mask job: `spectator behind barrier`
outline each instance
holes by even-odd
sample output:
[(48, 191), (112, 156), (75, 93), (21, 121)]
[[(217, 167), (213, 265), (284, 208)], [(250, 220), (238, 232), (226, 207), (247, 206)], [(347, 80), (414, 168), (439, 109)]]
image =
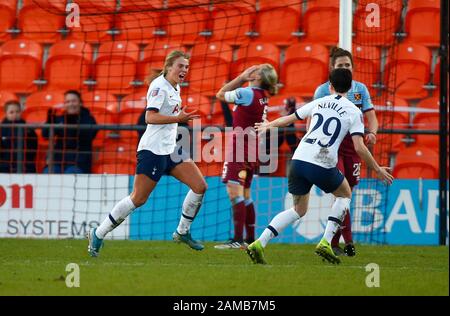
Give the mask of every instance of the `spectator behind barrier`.
[[(98, 130), (90, 129), (70, 128), (66, 127), (61, 129), (54, 129), (54, 138), (53, 143), (54, 145), (52, 158), (44, 170), (44, 173), (64, 173), (68, 174), (83, 173), (90, 173), (92, 164), (92, 143)], [(83, 106), (81, 95), (78, 91), (70, 90), (65, 93), (64, 108), (59, 109), (53, 108), (48, 111), (47, 118), (47, 123), (54, 124), (95, 125), (96, 121), (87, 108)], [(49, 138), (49, 129), (43, 129), (43, 137)]]
[[(5, 117), (2, 122), (2, 125), (0, 129), (0, 173), (15, 173), (19, 172), (24, 173), (36, 173), (36, 165), (35, 161), (37, 148), (37, 136), (35, 130), (31, 128), (18, 129), (20, 128), (15, 126), (7, 127), (3, 124), (27, 124), (21, 117), (22, 112), (20, 104), (16, 101), (9, 101), (4, 104)], [(21, 159), (22, 164), (18, 165), (18, 159)]]

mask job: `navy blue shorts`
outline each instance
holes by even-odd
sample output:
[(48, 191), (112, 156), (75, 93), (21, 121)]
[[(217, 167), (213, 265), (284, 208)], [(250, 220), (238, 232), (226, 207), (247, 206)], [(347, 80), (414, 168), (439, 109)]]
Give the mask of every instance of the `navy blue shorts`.
[(142, 150), (137, 153), (137, 159), (136, 174), (144, 174), (157, 183), (163, 175), (169, 175), (172, 169), (183, 162), (189, 159), (189, 155), (188, 155), (183, 152), (181, 154), (176, 161), (172, 159), (171, 155), (158, 155), (148, 150)]
[(291, 165), (288, 182), (288, 188), (290, 193), (294, 195), (304, 195), (308, 193), (314, 184), (326, 193), (334, 192), (342, 183), (344, 179), (343, 174), (336, 167), (328, 169), (311, 163), (299, 160), (292, 160)]

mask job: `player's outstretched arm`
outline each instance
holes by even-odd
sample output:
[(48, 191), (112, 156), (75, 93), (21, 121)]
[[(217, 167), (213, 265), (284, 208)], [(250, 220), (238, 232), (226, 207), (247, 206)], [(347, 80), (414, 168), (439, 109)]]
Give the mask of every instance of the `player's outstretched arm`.
[(255, 79), (251, 76), (253, 72), (257, 70), (259, 66), (255, 65), (248, 68), (242, 73), (237, 77), (223, 86), (216, 95), (216, 96), (219, 100), (224, 101), (226, 102), (225, 97), (225, 92), (233, 91), (234, 90), (240, 87), (247, 82)]
[(289, 125), (293, 123), (298, 119), (295, 113), (290, 115), (282, 117), (281, 117), (271, 122), (267, 121), (255, 124), (255, 130), (261, 133), (265, 132), (268, 129), (276, 127), (284, 127)]
[(355, 150), (357, 153), (366, 164), (377, 173), (378, 178), (387, 184), (391, 185), (394, 179), (394, 178), (390, 173), (390, 167), (380, 167), (368, 149), (364, 144), (363, 137), (359, 135), (354, 135), (352, 138)]

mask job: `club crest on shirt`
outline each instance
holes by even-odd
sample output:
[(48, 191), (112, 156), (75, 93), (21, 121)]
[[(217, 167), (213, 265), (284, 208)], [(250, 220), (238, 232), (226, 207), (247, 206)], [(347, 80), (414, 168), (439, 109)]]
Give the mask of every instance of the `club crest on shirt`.
[(174, 108), (172, 112), (172, 114), (177, 113), (180, 111), (180, 108), (178, 104), (174, 107)]
[(362, 98), (361, 93), (354, 93), (354, 97), (355, 101), (361, 101)]
[(160, 90), (160, 88), (155, 88), (157, 89), (152, 90), (151, 95), (153, 97), (157, 96)]
[(241, 179), (245, 180), (247, 176), (247, 172), (246, 170), (242, 170), (238, 173), (238, 177)]

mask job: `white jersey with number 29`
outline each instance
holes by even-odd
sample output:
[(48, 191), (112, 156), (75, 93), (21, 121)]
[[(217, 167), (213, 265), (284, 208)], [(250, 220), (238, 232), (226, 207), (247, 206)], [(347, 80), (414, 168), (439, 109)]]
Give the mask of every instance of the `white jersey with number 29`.
[(346, 98), (336, 94), (334, 94), (313, 101), (298, 109), (295, 113), (298, 119), (302, 120), (311, 117), (310, 127), (297, 148), (292, 159), (305, 161), (325, 168), (331, 168), (336, 167), (338, 159), (338, 150), (343, 139), (349, 132), (352, 136), (357, 135), (364, 136), (364, 123), (362, 113), (353, 103)]

